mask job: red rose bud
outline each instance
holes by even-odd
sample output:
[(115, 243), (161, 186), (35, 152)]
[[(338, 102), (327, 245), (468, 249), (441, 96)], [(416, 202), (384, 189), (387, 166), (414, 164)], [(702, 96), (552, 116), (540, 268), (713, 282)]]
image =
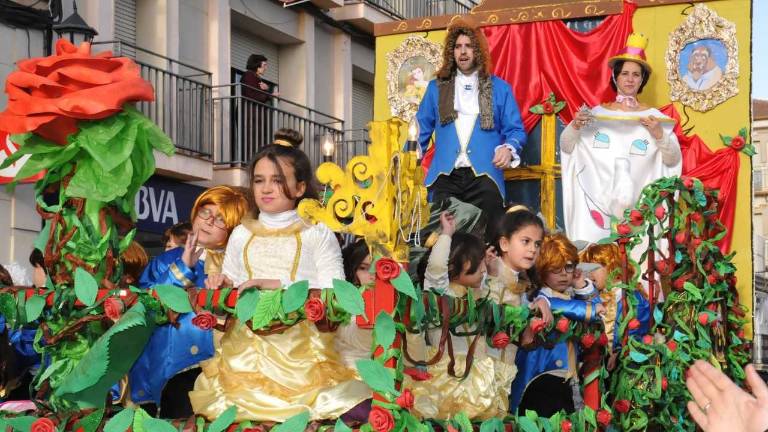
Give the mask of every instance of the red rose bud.
[(702, 242), (701, 238), (695, 237), (692, 241), (693, 246), (696, 247), (700, 246)]
[(675, 235), (675, 237), (674, 239), (676, 243), (681, 245), (685, 243), (686, 238), (686, 234), (684, 231), (680, 231)]
[(700, 312), (698, 316), (698, 322), (703, 325), (707, 325), (709, 321), (709, 315), (705, 312)]
[(661, 387), (662, 391), (666, 391), (668, 386), (668, 381), (667, 377), (662, 377), (661, 382)]
[(509, 336), (504, 331), (500, 331), (494, 335), (492, 339), (492, 344), (494, 348), (501, 349), (505, 348), (509, 344), (510, 340)]
[(743, 329), (740, 329), (738, 333), (737, 332), (737, 337), (740, 339), (744, 339), (745, 335), (745, 333)]
[(546, 326), (545, 327), (545, 323), (541, 318), (535, 317), (531, 320), (530, 325), (531, 329), (535, 335), (541, 332)]
[(708, 310), (712, 311), (713, 312), (717, 312), (718, 307), (716, 303), (711, 303), (706, 306)]
[(631, 405), (629, 401), (625, 399), (621, 399), (623, 400), (618, 400), (614, 402), (614, 409), (618, 412), (623, 414), (629, 412)]
[(635, 330), (639, 328), (641, 324), (639, 320), (635, 318), (634, 318), (630, 320), (628, 324), (628, 328), (631, 330)]
[(556, 325), (557, 330), (562, 333), (565, 333), (569, 331), (570, 327), (570, 320), (566, 317), (561, 317), (558, 321)]
[(674, 352), (677, 348), (677, 344), (674, 340), (670, 340), (666, 344), (670, 351)]
[(214, 315), (207, 311), (202, 311), (195, 316), (192, 320), (192, 324), (199, 328), (203, 330), (210, 330), (216, 325), (217, 321)]
[(619, 224), (617, 227), (617, 233), (620, 235), (624, 236), (628, 235), (632, 233), (632, 231), (631, 227), (626, 224)]
[(561, 432), (571, 432), (572, 428), (572, 423), (568, 420), (566, 419), (561, 422)]
[(411, 377), (415, 381), (425, 381), (430, 379), (433, 377), (426, 370), (419, 368), (411, 367), (403, 369), (403, 373)]
[(659, 194), (660, 197), (665, 198), (669, 195), (669, 192), (665, 191), (661, 191)]
[(666, 211), (664, 207), (662, 206), (657, 206), (655, 210), (655, 214), (656, 218), (660, 220), (664, 218), (666, 214)]
[(707, 276), (707, 280), (710, 285), (714, 285), (717, 283), (718, 279), (716, 275), (714, 274), (710, 274)]
[(607, 346), (609, 341), (606, 333), (601, 333), (601, 334), (598, 340), (598, 344), (603, 347)]
[(682, 290), (684, 289), (684, 285), (686, 281), (686, 279), (682, 278), (677, 278), (673, 283), (673, 287), (678, 290)]
[(630, 219), (630, 223), (635, 226), (640, 226), (643, 222), (643, 216), (641, 212), (639, 210), (633, 209), (630, 213), (629, 217)]
[(30, 427), (29, 432), (56, 432), (56, 424), (51, 420), (47, 418), (40, 418), (35, 420)]
[(694, 182), (692, 178), (690, 177), (686, 177), (684, 178), (683, 179), (683, 184), (686, 188), (690, 189), (694, 187)]
[(737, 151), (738, 151), (744, 148), (745, 144), (745, 140), (742, 136), (738, 135), (731, 140), (730, 147)]
[(551, 102), (547, 101), (546, 101), (542, 103), (542, 108), (545, 114), (549, 114), (553, 113), (554, 109), (554, 108)]
[(115, 322), (119, 320), (124, 310), (124, 304), (122, 300), (116, 297), (110, 297), (104, 300), (103, 306), (106, 316), (111, 320)]
[(369, 413), (368, 420), (370, 425), (375, 432), (388, 432), (395, 428), (395, 421), (391, 412), (387, 409), (380, 406), (374, 405)]
[(376, 263), (376, 274), (378, 278), (384, 281), (388, 281), (397, 277), (400, 273), (400, 268), (399, 264), (395, 261), (389, 258), (380, 258)]
[(595, 339), (594, 335), (590, 333), (585, 333), (581, 338), (581, 344), (584, 348), (588, 349), (595, 343)]
[(401, 395), (396, 398), (395, 402), (401, 407), (405, 409), (409, 409), (413, 408), (414, 404), (414, 396), (410, 389), (406, 389), (402, 391)]
[(703, 269), (706, 271), (711, 271), (713, 268), (713, 263), (710, 261), (708, 261), (703, 264)]
[(309, 298), (305, 303), (305, 312), (306, 316), (309, 321), (316, 322), (322, 320), (325, 316), (325, 305), (321, 299), (317, 298)]
[(662, 275), (667, 275), (669, 274), (667, 262), (665, 260), (655, 261), (655, 267), (656, 271)]
[(702, 220), (702, 216), (701, 213), (697, 212), (694, 212), (690, 214), (690, 217), (691, 221), (698, 223), (699, 222)]
[(653, 337), (650, 335), (644, 335), (642, 339), (643, 344), (648, 345), (654, 344), (653, 343)]
[(609, 412), (611, 411), (603, 410), (599, 410), (596, 416), (596, 419), (599, 424), (605, 427), (609, 425), (611, 421), (613, 415)]

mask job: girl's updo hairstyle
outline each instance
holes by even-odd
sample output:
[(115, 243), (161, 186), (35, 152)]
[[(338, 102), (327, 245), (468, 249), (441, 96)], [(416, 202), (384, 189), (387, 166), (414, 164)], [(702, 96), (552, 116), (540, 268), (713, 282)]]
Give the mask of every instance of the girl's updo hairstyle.
[(309, 158), (299, 147), (303, 141), (303, 135), (299, 132), (295, 130), (287, 128), (280, 128), (274, 135), (273, 143), (262, 148), (254, 157), (249, 166), (249, 174), (251, 178), (251, 188), (253, 188), (253, 175), (256, 164), (262, 159), (267, 158), (275, 165), (276, 169), (281, 176), (285, 177), (282, 167), (277, 159), (281, 159), (293, 166), (295, 176), (297, 183), (304, 182), (306, 186), (304, 194), (298, 197), (292, 197), (286, 183), (282, 184), (283, 192), (287, 198), (299, 201), (306, 198), (317, 199), (318, 195), (313, 180), (313, 171)]

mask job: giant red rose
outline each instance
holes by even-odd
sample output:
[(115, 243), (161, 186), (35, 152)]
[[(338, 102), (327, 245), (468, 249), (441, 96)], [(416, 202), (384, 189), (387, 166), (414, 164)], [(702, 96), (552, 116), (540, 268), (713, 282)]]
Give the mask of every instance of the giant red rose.
[(389, 432), (395, 427), (395, 421), (393, 415), (389, 410), (380, 406), (373, 406), (369, 414), (368, 420), (372, 428), (375, 432)]
[(92, 54), (90, 43), (84, 43), (77, 47), (65, 39), (59, 39), (56, 43), (56, 55), (18, 61), (18, 69), (7, 76), (6, 91), (9, 99), (7, 109), (0, 114), (0, 126), (11, 134), (33, 132), (49, 140), (65, 146), (69, 134), (77, 132), (77, 121), (102, 119), (120, 112), (124, 104), (137, 101), (154, 101), (153, 87), (140, 76), (140, 68), (132, 60), (124, 57), (115, 57), (108, 51)]
[(384, 281), (388, 281), (397, 277), (400, 273), (400, 268), (399, 264), (395, 261), (389, 258), (380, 258), (376, 263), (375, 270), (378, 278)]

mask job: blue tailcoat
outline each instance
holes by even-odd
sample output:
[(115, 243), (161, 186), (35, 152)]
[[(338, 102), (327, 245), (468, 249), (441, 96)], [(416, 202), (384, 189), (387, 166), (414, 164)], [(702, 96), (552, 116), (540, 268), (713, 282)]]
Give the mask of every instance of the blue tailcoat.
[[(568, 350), (568, 342), (564, 341), (555, 345), (551, 350), (541, 347), (531, 350), (519, 349), (516, 358), (518, 372), (512, 384), (512, 390), (510, 396), (510, 413), (516, 413), (526, 388), (534, 379), (543, 374), (559, 370), (568, 370), (569, 365)], [(543, 293), (539, 295), (546, 297), (550, 301), (551, 311), (560, 312), (566, 317), (573, 321), (590, 322), (601, 319), (596, 312), (595, 306), (600, 302), (599, 296), (595, 296), (591, 301), (573, 299), (569, 300), (546, 295)], [(578, 349), (574, 343), (574, 349)]]
[[(131, 399), (136, 403), (154, 402), (160, 404), (162, 391), (168, 380), (177, 374), (213, 356), (214, 351), (212, 330), (202, 330), (192, 324), (193, 313), (179, 315), (178, 328), (171, 325), (160, 326), (153, 333), (143, 352), (130, 371), (129, 378), (131, 389)], [(205, 282), (204, 263), (200, 260), (194, 268), (187, 267), (181, 260), (183, 248), (176, 248), (162, 254), (151, 261), (141, 276), (139, 283), (141, 288), (151, 289), (154, 285), (169, 284), (184, 287), (190, 284), (203, 288)]]
[[(519, 156), (526, 141), (526, 135), (515, 98), (511, 86), (500, 78), (492, 75), (492, 98), (494, 121), (494, 130), (481, 130), (479, 114), (467, 147), (467, 153), (476, 176), (487, 175), (495, 182), (504, 200), (505, 198), (505, 187), (503, 171), (492, 165), (496, 147), (505, 143), (513, 146)], [(425, 179), (426, 186), (432, 185), (440, 175), (449, 175), (454, 168), (455, 162), (461, 150), (459, 139), (454, 121), (444, 125), (440, 124), (438, 105), (438, 88), (436, 80), (431, 80), (416, 115), (420, 127), (419, 142), (423, 155), (427, 149), (431, 135), (435, 133), (435, 153)]]

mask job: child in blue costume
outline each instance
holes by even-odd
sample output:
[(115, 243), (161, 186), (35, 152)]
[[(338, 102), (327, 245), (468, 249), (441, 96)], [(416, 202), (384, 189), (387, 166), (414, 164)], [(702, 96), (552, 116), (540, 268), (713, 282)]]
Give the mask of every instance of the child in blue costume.
[[(542, 346), (532, 350), (518, 349), (516, 361), (519, 372), (513, 383), (510, 398), (511, 412), (524, 414), (527, 409), (537, 412), (539, 416), (548, 417), (561, 410), (574, 411), (573, 389), (577, 380), (577, 347), (568, 340), (556, 344), (551, 350)], [(546, 237), (541, 247), (541, 252), (536, 261), (536, 270), (543, 284), (534, 298), (547, 300), (550, 304), (553, 314), (559, 312), (570, 320), (588, 322), (599, 320), (605, 312), (598, 296), (589, 296), (597, 290), (592, 282), (584, 278), (580, 271), (575, 268), (578, 261), (578, 250), (563, 234), (555, 234)], [(574, 295), (594, 297), (588, 301), (574, 299)]]
[[(22, 328), (13, 330), (6, 328), (6, 318), (0, 313), (0, 343), (4, 344), (0, 349), (0, 388), (0, 401), (8, 400), (29, 399), (29, 391), (28, 387), (31, 377), (27, 374), (37, 369), (40, 364), (40, 355), (34, 350), (33, 343), (37, 328), (33, 327)], [(14, 282), (10, 273), (0, 264), (0, 287), (13, 286)]]
[[(204, 191), (194, 203), (191, 214), (193, 229), (184, 246), (167, 251), (151, 260), (139, 281), (139, 287), (149, 289), (156, 285), (169, 284), (184, 287), (204, 287), (208, 274), (220, 273), (223, 254), (229, 235), (247, 211), (249, 203), (242, 193), (228, 186), (217, 186)], [(170, 379), (214, 355), (213, 331), (201, 329), (192, 324), (193, 312), (178, 316), (178, 326), (166, 325), (156, 329), (140, 358), (136, 361), (129, 375), (132, 401), (139, 404), (153, 402), (161, 406), (161, 416), (178, 417), (191, 412), (186, 392), (191, 390), (194, 377), (189, 378), (185, 389), (175, 389), (171, 397), (175, 399), (171, 404), (180, 409), (164, 410), (161, 403), (164, 388)]]

